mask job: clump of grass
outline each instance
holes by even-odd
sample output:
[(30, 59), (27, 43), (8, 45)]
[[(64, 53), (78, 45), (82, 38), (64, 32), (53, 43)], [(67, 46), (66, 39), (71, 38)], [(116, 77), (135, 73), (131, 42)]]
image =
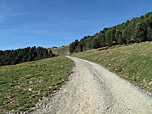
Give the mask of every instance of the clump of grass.
[(34, 104), (40, 100), (44, 97), (46, 97), (50, 95), (60, 88), (68, 79), (69, 74), (72, 72), (72, 68), (74, 65), (73, 61), (65, 57), (53, 57), (55, 58), (50, 58), (32, 62), (28, 62), (16, 65), (6, 66), (4, 66), (0, 67), (0, 113), (11, 112), (9, 111), (16, 112), (28, 112), (29, 109), (35, 106)]
[(72, 56), (78, 57), (84, 59), (94, 62), (95, 62), (102, 65), (106, 68), (113, 72), (114, 72), (124, 79), (128, 80), (135, 85), (136, 85), (152, 93), (152, 42), (145, 42), (141, 43), (137, 43), (128, 45), (119, 46), (115, 46), (110, 48), (106, 50), (99, 51), (95, 50), (93, 51), (89, 51), (78, 53), (73, 54)]

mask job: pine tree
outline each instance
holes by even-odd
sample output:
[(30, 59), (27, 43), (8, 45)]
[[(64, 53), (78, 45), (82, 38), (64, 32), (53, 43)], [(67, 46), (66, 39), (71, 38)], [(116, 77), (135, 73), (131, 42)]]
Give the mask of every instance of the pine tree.
[(146, 36), (145, 32), (146, 28), (144, 23), (140, 21), (140, 23), (139, 21), (136, 25), (135, 32), (135, 41), (138, 42), (145, 41), (146, 40)]
[(113, 40), (112, 42), (113, 37), (112, 39), (111, 35), (111, 32), (112, 31), (108, 30), (105, 35), (105, 39), (107, 46), (111, 47), (112, 45)]
[(152, 28), (151, 30), (149, 26), (147, 29), (147, 39), (148, 41), (152, 41)]

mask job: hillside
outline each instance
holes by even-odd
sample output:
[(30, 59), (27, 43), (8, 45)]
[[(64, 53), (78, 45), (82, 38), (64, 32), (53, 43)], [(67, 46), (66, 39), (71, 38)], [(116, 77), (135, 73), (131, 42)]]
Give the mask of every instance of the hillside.
[(76, 40), (70, 44), (69, 49), (70, 53), (76, 52), (80, 52), (92, 49), (94, 49), (107, 46), (108, 47), (110, 47), (116, 45), (121, 45), (126, 44), (143, 42), (148, 41), (152, 41), (152, 12), (150, 12), (148, 13), (139, 17), (134, 18), (130, 20), (125, 20), (127, 21), (123, 23), (118, 25), (112, 26), (114, 27), (105, 28), (98, 33), (97, 33), (92, 36), (84, 36), (80, 41)]
[(72, 54), (72, 56), (78, 57), (84, 59), (100, 64), (111, 71), (117, 74), (122, 78), (123, 78), (140, 87), (152, 93), (152, 42), (144, 42), (142, 43), (137, 43), (128, 45), (124, 45), (120, 46), (119, 45), (111, 47), (107, 49), (99, 51), (95, 50), (95, 49), (93, 50), (77, 53)]
[(0, 69), (0, 114), (2, 113), (2, 114), (7, 112), (11, 113), (11, 112), (15, 113), (20, 112), (28, 112), (31, 110), (39, 107), (40, 106), (36, 105), (37, 102), (42, 100), (45, 98), (52, 96), (68, 79), (69, 74), (72, 72), (72, 68), (74, 65), (73, 61), (67, 58), (63, 57), (52, 57), (54, 58), (50, 58), (37, 61), (23, 63), (21, 64), (6, 66), (1, 66)]
[(50, 50), (56, 55), (60, 55), (60, 56), (64, 55), (68, 55), (69, 53), (69, 46), (63, 46), (61, 47), (55, 48), (51, 48), (47, 49)]

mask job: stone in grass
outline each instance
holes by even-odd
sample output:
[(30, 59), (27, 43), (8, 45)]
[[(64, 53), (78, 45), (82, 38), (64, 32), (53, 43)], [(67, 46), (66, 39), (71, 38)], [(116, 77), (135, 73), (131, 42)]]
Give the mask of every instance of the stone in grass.
[(29, 81), (29, 84), (32, 84), (33, 82), (34, 81)]
[(32, 91), (32, 88), (27, 89), (30, 91)]
[(148, 85), (152, 86), (152, 82), (151, 80), (148, 84)]

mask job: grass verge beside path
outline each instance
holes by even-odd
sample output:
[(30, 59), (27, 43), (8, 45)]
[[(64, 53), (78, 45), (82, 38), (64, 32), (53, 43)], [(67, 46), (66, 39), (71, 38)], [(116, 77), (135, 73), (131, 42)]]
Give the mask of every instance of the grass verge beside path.
[(22, 64), (7, 66), (0, 67), (0, 113), (8, 112), (11, 111), (15, 113), (16, 112), (28, 112), (29, 109), (35, 106), (34, 104), (40, 100), (44, 97), (46, 97), (52, 94), (56, 91), (68, 80), (68, 76), (72, 73), (72, 67), (74, 66), (74, 62), (71, 60), (65, 57), (53, 57), (55, 58), (50, 58), (37, 61), (22, 63)]
[(123, 78), (129, 81), (133, 84), (152, 93), (152, 42), (142, 42), (144, 43), (132, 44), (131, 44), (127, 46), (123, 45), (124, 46), (114, 46), (106, 50), (98, 51), (95, 50), (83, 52), (72, 54), (72, 56), (78, 57), (84, 59), (100, 64), (111, 71), (114, 72), (122, 78)]

